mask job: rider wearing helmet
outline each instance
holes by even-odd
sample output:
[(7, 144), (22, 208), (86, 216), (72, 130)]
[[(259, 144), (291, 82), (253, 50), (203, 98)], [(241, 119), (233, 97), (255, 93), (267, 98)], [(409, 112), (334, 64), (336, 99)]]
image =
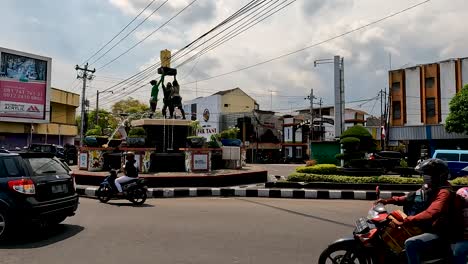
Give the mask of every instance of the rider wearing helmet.
[(125, 183), (134, 179), (138, 177), (138, 170), (136, 166), (135, 154), (132, 152), (127, 152), (126, 155), (126, 161), (127, 159), (124, 169), (124, 173), (125, 175), (120, 177), (115, 180), (115, 185), (119, 192), (120, 193), (122, 193), (122, 189), (121, 184)]
[(423, 229), (424, 233), (410, 238), (405, 241), (405, 247), (408, 260), (408, 263), (421, 263), (420, 259), (420, 255), (436, 241), (442, 238), (446, 239), (445, 235), (449, 234), (448, 229), (449, 225), (448, 220), (450, 216), (449, 210), (452, 197), (452, 190), (448, 180), (449, 170), (446, 162), (442, 160), (432, 158), (423, 161), (414, 169), (423, 176), (424, 183), (422, 188), (415, 193), (412, 193), (407, 196), (394, 197), (386, 200), (382, 199), (378, 201), (384, 204), (392, 204), (408, 206), (413, 210), (403, 222), (396, 222), (397, 225), (415, 225)]

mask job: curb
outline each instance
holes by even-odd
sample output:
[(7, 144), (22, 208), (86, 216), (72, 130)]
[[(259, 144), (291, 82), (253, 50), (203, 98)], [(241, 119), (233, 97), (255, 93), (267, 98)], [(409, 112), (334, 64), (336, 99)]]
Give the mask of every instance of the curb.
[[(254, 197), (277, 198), (310, 199), (335, 199), (358, 200), (376, 200), (376, 195), (375, 191), (369, 191), (333, 190), (322, 190), (300, 189), (273, 189), (265, 188), (251, 189), (234, 187), (230, 188), (148, 188), (148, 198), (171, 198), (194, 197)], [(98, 187), (77, 186), (77, 192), (80, 196), (96, 198), (96, 191)], [(407, 192), (401, 192), (381, 191), (381, 198), (389, 199), (392, 196), (398, 196), (407, 194)]]

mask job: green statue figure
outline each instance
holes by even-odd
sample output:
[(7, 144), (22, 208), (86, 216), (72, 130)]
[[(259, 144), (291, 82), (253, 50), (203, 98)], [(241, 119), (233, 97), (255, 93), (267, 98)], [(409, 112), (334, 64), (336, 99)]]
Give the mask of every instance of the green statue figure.
[(150, 102), (150, 106), (151, 110), (150, 118), (152, 118), (155, 111), (157, 107), (158, 97), (159, 90), (159, 86), (164, 82), (164, 75), (162, 75), (159, 81), (153, 80), (149, 81), (152, 86)]

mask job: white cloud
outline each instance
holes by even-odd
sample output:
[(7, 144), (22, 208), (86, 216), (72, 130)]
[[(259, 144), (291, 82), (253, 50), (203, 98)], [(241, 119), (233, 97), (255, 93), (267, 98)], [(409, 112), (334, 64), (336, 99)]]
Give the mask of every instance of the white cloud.
[[(449, 5), (444, 1), (434, 1), (360, 31), (252, 69), (197, 83), (183, 86), (181, 91), (184, 99), (190, 99), (198, 95), (208, 95), (218, 90), (240, 87), (254, 96), (264, 109), (270, 107), (270, 90), (278, 91), (274, 101), (274, 108), (281, 109), (308, 104), (299, 97), (308, 94), (310, 87), (327, 102), (333, 102), (333, 65), (324, 65), (314, 68), (314, 60), (340, 55), (345, 58), (346, 98), (350, 100), (369, 98), (388, 85), (386, 73), (389, 67), (389, 54), (392, 55), (393, 68), (408, 64), (417, 64), (436, 61), (452, 57), (468, 57), (464, 25), (458, 21), (468, 15), (466, 0), (451, 0)], [(234, 70), (272, 58), (324, 40), (417, 3), (417, 0), (397, 0), (393, 1), (373, 0), (352, 1), (348, 0), (302, 0), (295, 3), (198, 59), (179, 69), (180, 77), (186, 76), (185, 83)], [(112, 0), (99, 2), (85, 1), (65, 3), (59, 13), (51, 2), (44, 7), (51, 13), (41, 15), (32, 6), (30, 12), (24, 12), (24, 6), (13, 1), (1, 9), (13, 16), (5, 19), (12, 22), (0, 37), (0, 46), (13, 47), (54, 57), (53, 83), (64, 87), (74, 81), (73, 65), (81, 62), (116, 33), (148, 4), (150, 0)], [(159, 60), (159, 50), (166, 48), (174, 51), (181, 48), (247, 3), (248, 0), (237, 1), (221, 0), (199, 0), (160, 31), (106, 69), (102, 70), (96, 74), (127, 77)], [(171, 16), (188, 4), (192, 0), (171, 0), (129, 38), (109, 54), (109, 59), (143, 38)], [(145, 102), (150, 89), (148, 85), (132, 95)], [(112, 84), (102, 82), (92, 82), (96, 89), (105, 89)], [(154, 10), (163, 0), (158, 0), (145, 12), (144, 17)], [(372, 104), (365, 104), (363, 109), (371, 111)]]

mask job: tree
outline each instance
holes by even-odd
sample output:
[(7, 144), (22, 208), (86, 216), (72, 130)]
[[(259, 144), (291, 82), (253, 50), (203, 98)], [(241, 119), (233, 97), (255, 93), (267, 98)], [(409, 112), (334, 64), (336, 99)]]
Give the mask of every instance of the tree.
[(149, 111), (149, 107), (148, 105), (143, 103), (138, 100), (131, 97), (127, 98), (129, 99), (124, 99), (117, 102), (112, 106), (112, 113), (117, 115), (122, 113), (126, 113), (131, 114), (147, 112)]
[(449, 106), (450, 112), (446, 120), (445, 128), (447, 132), (452, 133), (464, 133), (468, 134), (468, 85), (465, 85), (451, 100)]
[(98, 113), (98, 124), (96, 124), (96, 111), (94, 110), (90, 111), (88, 115), (88, 129), (92, 129), (98, 126), (104, 130), (105, 132), (108, 128), (109, 129), (113, 131), (117, 126), (118, 125), (118, 121), (116, 117), (111, 113), (103, 109), (100, 109)]
[(344, 150), (344, 155), (339, 155), (346, 160), (355, 159), (359, 159), (364, 157), (365, 153), (375, 151), (376, 147), (376, 143), (372, 136), (367, 129), (360, 125), (356, 125), (347, 129), (347, 130), (343, 132), (340, 138), (340, 142), (343, 146)]

